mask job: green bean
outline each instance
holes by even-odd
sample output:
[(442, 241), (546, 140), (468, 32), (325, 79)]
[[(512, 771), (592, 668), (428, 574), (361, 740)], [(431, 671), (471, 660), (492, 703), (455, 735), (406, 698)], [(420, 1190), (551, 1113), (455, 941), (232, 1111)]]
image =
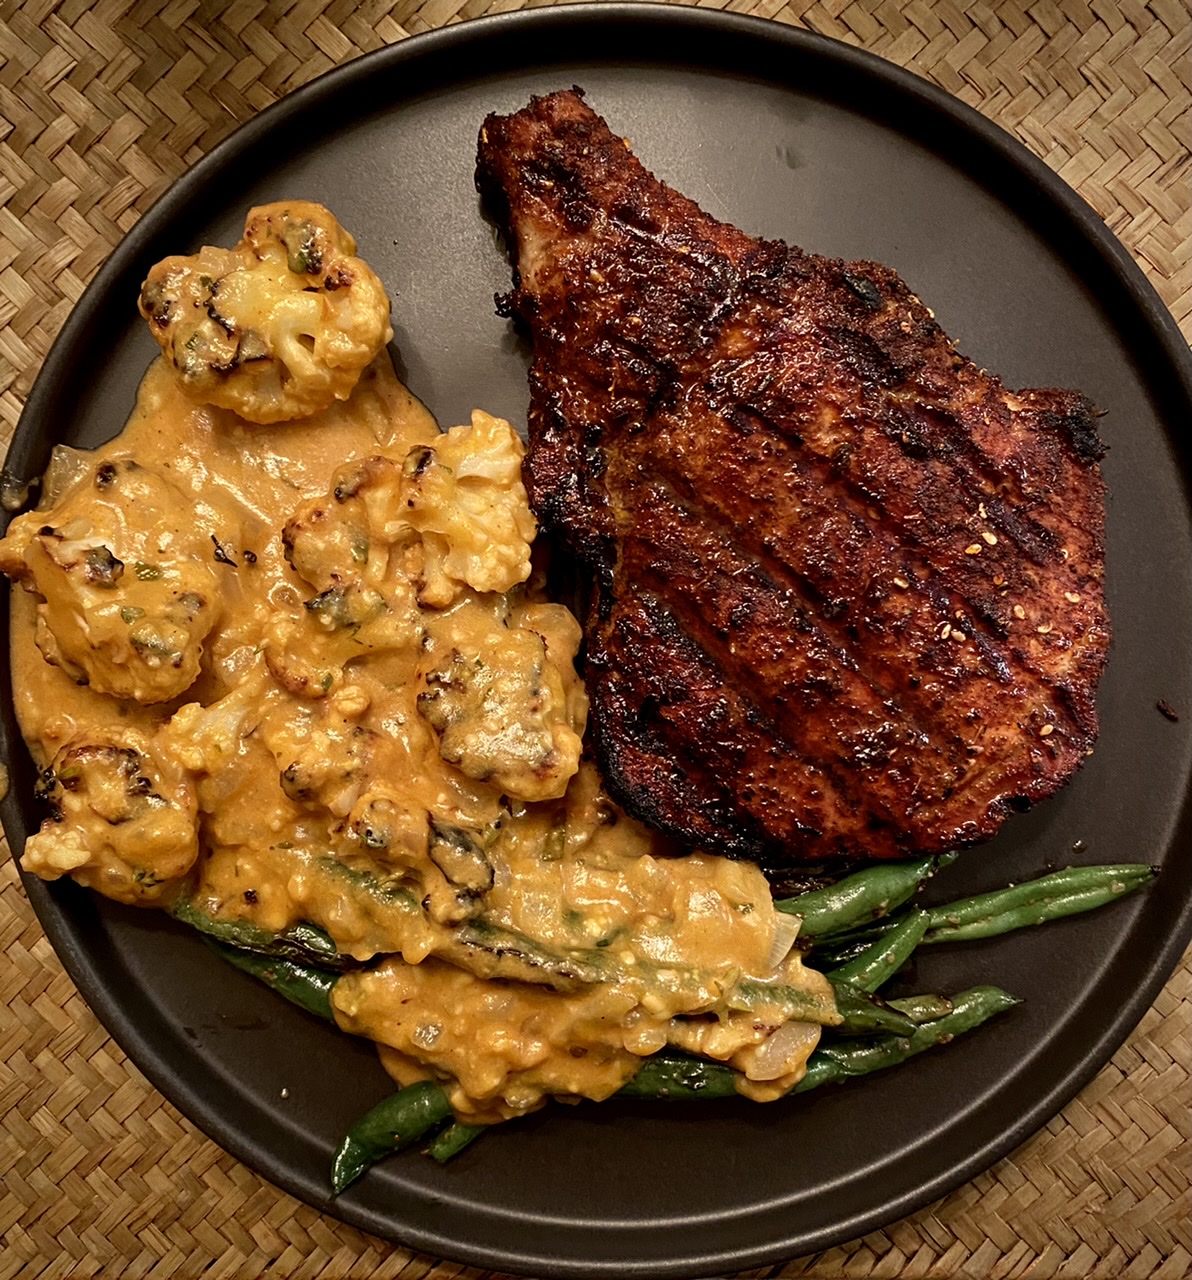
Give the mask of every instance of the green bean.
[[(1072, 868), (1020, 884), (938, 906), (923, 908), (929, 922), (924, 944), (990, 937), (1034, 924), (1078, 914), (1095, 909), (1148, 883), (1157, 872), (1145, 864), (1111, 864)], [(902, 911), (870, 923), (841, 930), (817, 940), (812, 950), (816, 967), (826, 970), (849, 962), (900, 925), (909, 913)]]
[[(569, 989), (579, 985), (593, 985), (615, 978), (615, 967), (605, 953), (592, 949), (573, 951), (566, 953), (555, 951), (534, 939), (481, 918), (463, 922), (455, 931), (454, 937), (462, 947), (488, 957), (493, 968), (491, 976), (520, 978), (531, 981), (546, 981), (562, 989)], [(479, 972), (484, 968), (484, 960), (470, 967)]]
[(907, 1016), (867, 993), (848, 984), (833, 982), (836, 1006), (842, 1019), (834, 1028), (836, 1032), (847, 1035), (871, 1035), (879, 1033), (909, 1034), (915, 1026)]
[[(333, 1163), (332, 1184), (338, 1195), (375, 1163), (419, 1140), (450, 1117), (451, 1108), (443, 1089), (435, 1082), (426, 1081), (401, 1089), (378, 1104), (353, 1124), (338, 1148)], [(620, 1096), (641, 1099), (689, 1099), (734, 1096), (737, 1073), (725, 1065), (672, 1054), (661, 1054), (645, 1060), (639, 1073), (621, 1089)], [(481, 1136), (488, 1126), (475, 1126), (453, 1122), (432, 1140), (427, 1153), (443, 1164)]]
[(331, 1178), (334, 1194), (341, 1193), (377, 1161), (416, 1142), (451, 1118), (452, 1112), (446, 1093), (436, 1081), (422, 1081), (401, 1089), (379, 1103), (354, 1123), (341, 1142), (334, 1156)]
[[(891, 1067), (971, 1029), (1019, 1002), (995, 986), (978, 986), (952, 998), (920, 994), (886, 1002), (873, 995), (921, 944), (984, 937), (1093, 909), (1146, 884), (1156, 872), (1150, 867), (1129, 864), (1068, 869), (1027, 883), (933, 908), (901, 910), (925, 879), (955, 856), (942, 856), (870, 868), (833, 886), (774, 904), (779, 910), (802, 916), (801, 936), (822, 940), (812, 948), (813, 962), (835, 955), (845, 957), (829, 971), (833, 998), (773, 982), (745, 979), (725, 994), (725, 1008), (772, 1012), (842, 1031), (845, 1038), (824, 1039), (810, 1056), (806, 1074), (794, 1092)], [(452, 1109), (440, 1084), (423, 1082), (398, 1091), (358, 1120), (342, 1141), (334, 1159), (332, 1181), (337, 1195), (378, 1160), (423, 1138), (448, 1123)], [(470, 921), (456, 933), (457, 943), (569, 984), (604, 980), (608, 958), (586, 952), (561, 954), (484, 921)], [(739, 1074), (727, 1065), (663, 1052), (647, 1060), (618, 1096), (643, 1099), (708, 1099), (735, 1096)], [(220, 953), (312, 1011), (330, 1014), (329, 993), (337, 975), (298, 963), (292, 955), (250, 956), (221, 945)], [(177, 915), (218, 938), (255, 951), (293, 946), (301, 958), (310, 958), (311, 938), (272, 934), (241, 922), (215, 921), (185, 904)], [(427, 1152), (444, 1163), (481, 1135), (484, 1127), (452, 1122), (434, 1137)], [(315, 935), (312, 945), (335, 948), (314, 926), (301, 926)]]
[(886, 936), (904, 920), (909, 913), (907, 908), (903, 909), (868, 926), (812, 940), (810, 951), (813, 966), (822, 972), (827, 972), (836, 967), (848, 963), (870, 949), (873, 944)]
[(824, 935), (817, 937), (814, 942), (815, 947), (831, 948), (857, 942), (864, 944), (874, 941), (888, 933), (913, 907), (913, 903), (907, 903), (885, 916)]
[[(593, 948), (563, 952), (553, 949), (539, 941), (480, 917), (463, 922), (446, 934), (440, 954), (481, 977), (506, 978), (544, 984), (565, 990), (612, 980), (617, 976), (610, 956)], [(370, 906), (382, 916), (395, 916), (397, 922), (422, 914), (417, 898), (402, 884), (386, 880), (369, 870), (347, 866), (332, 857), (319, 860), (323, 869), (345, 887), (345, 891)]]
[(725, 1008), (746, 1012), (763, 1012), (780, 1015), (783, 1021), (797, 1020), (830, 1026), (839, 1025), (841, 1018), (837, 1001), (828, 993), (752, 978), (739, 980), (724, 996)]
[(924, 943), (971, 940), (996, 936), (1006, 932), (1095, 909), (1139, 888), (1154, 878), (1157, 870), (1143, 864), (1113, 864), (1070, 868), (1024, 883), (927, 910), (928, 929)]
[(943, 996), (932, 994), (920, 994), (907, 997), (885, 1000), (888, 1006), (906, 1015), (916, 1025), (938, 1019), (952, 1012), (954, 1007), (952, 1001)]
[(335, 969), (351, 968), (355, 962), (339, 952), (330, 936), (321, 928), (307, 922), (299, 922), (279, 933), (268, 931), (250, 921), (234, 919), (224, 920), (212, 916), (187, 899), (180, 899), (171, 910), (175, 918), (215, 940), (240, 949)]
[(952, 1013), (917, 1026), (910, 1035), (890, 1035), (877, 1038), (839, 1041), (818, 1046), (810, 1056), (806, 1075), (794, 1089), (795, 1093), (804, 1092), (824, 1084), (898, 1065), (924, 1050), (949, 1041), (1018, 1003), (1018, 999), (995, 987), (979, 986), (952, 997)]
[(434, 1138), (427, 1149), (427, 1153), (440, 1164), (446, 1164), (494, 1126), (469, 1125), (457, 1122), (453, 1122)]
[(406, 885), (397, 880), (384, 879), (371, 871), (352, 866), (331, 855), (324, 855), (316, 859), (317, 867), (330, 878), (338, 881), (348, 895), (359, 893), (381, 907), (395, 911), (399, 917), (419, 917), (423, 912), (417, 898)]
[(834, 983), (845, 983), (864, 992), (876, 992), (908, 959), (922, 940), (928, 928), (928, 916), (917, 909), (912, 911), (891, 931), (849, 962), (829, 971), (827, 975)]
[(738, 1073), (724, 1064), (673, 1053), (662, 1052), (645, 1060), (636, 1075), (619, 1090), (618, 1096), (637, 1099), (670, 1100), (715, 1099), (735, 1096)]
[(800, 937), (816, 937), (887, 915), (912, 897), (921, 884), (938, 869), (955, 859), (954, 853), (907, 862), (893, 862), (871, 867), (847, 877), (834, 884), (793, 898), (775, 901), (775, 909), (802, 917)]
[(333, 1020), (330, 998), (331, 990), (340, 975), (284, 958), (239, 949), (206, 937), (207, 944), (232, 965), (256, 977), (291, 1002), (324, 1019)]
[(841, 1074), (833, 1059), (820, 1054), (818, 1048), (810, 1056), (807, 1062), (804, 1076), (791, 1092), (796, 1093), (806, 1092), (823, 1084), (835, 1082), (841, 1078)]

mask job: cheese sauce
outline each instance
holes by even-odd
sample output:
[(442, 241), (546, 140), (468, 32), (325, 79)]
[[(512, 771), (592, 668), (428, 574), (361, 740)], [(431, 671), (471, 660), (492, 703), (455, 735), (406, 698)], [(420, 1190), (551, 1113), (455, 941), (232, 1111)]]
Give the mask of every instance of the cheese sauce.
[(17, 579), (12, 640), (16, 708), (51, 807), (41, 832), (29, 840), (23, 866), (49, 879), (65, 873), (123, 902), (169, 909), (193, 923), (280, 933), (302, 922), (319, 927), (354, 965), (333, 988), (334, 1013), (343, 1029), (375, 1039), (395, 1079), (441, 1078), (460, 1116), (494, 1122), (556, 1098), (606, 1098), (634, 1074), (644, 1057), (671, 1043), (733, 1063), (752, 1097), (776, 1097), (798, 1082), (821, 1025), (838, 1022), (827, 981), (775, 951), (776, 913), (759, 869), (697, 853), (682, 858), (612, 805), (582, 747), (587, 700), (574, 666), (581, 630), (567, 609), (546, 599), (530, 554), (534, 527), (520, 479), (521, 445), (509, 425), (483, 414), (443, 435), (380, 356), (347, 400), (303, 421), (260, 427), (187, 398), (163, 361), (149, 368), (126, 431), (94, 454), (58, 451), (39, 510), (17, 518), (0, 547), (0, 569)]

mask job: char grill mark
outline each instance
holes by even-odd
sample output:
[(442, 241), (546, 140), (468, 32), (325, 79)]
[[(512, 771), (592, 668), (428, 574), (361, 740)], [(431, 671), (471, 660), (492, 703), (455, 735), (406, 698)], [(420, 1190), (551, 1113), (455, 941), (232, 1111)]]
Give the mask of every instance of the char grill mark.
[(1101, 453), (1088, 403), (1073, 391), (1010, 391), (958, 353), (928, 311), (893, 271), (874, 263), (842, 263), (745, 236), (654, 179), (575, 93), (557, 93), (483, 125), (477, 182), (506, 232), (517, 266), (506, 309), (529, 325), (534, 341), (526, 480), (537, 514), (584, 562), (596, 585), (586, 627), (595, 742), (612, 791), (636, 814), (689, 841), (773, 863), (936, 850), (989, 836), (1010, 809), (1050, 794), (1080, 763), (1096, 736), (1095, 689), (1109, 640), (1103, 602)]
[[(676, 506), (661, 487), (651, 485), (637, 519), (637, 536), (626, 547), (621, 566), (622, 578), (656, 610), (665, 608), (670, 622), (712, 662), (719, 699), (724, 685), (755, 692), (741, 703), (752, 734), (765, 738), (767, 755), (780, 743), (799, 760), (815, 758), (834, 789), (854, 808), (865, 800), (856, 790), (855, 761), (862, 757), (875, 764), (907, 744), (908, 727), (895, 724), (887, 695), (859, 670), (846, 649), (834, 643), (787, 580), (772, 578), (764, 566), (740, 551), (731, 537), (704, 517)], [(729, 776), (749, 763), (739, 741), (714, 746), (719, 770)], [(837, 735), (830, 744), (817, 743), (815, 712), (827, 701), (837, 703)], [(738, 652), (734, 637), (747, 632), (753, 641), (745, 652)], [(894, 817), (877, 798), (881, 818), (889, 822)], [(714, 750), (705, 735), (700, 751)]]

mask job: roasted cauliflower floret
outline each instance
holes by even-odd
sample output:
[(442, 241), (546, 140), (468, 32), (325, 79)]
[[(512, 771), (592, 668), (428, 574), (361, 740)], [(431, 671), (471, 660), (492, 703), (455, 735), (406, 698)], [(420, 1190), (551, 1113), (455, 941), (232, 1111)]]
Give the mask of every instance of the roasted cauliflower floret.
[(356, 254), (355, 241), (328, 210), (316, 203), (292, 201), (258, 207), (249, 212), (243, 239), (233, 249), (205, 246), (195, 256), (172, 256), (153, 266), (139, 296), (140, 310), (187, 393), (199, 401), (227, 409), (252, 423), (267, 424), (315, 414), (350, 395), (362, 372), (392, 338), (387, 295), (377, 276)]
[(296, 592), (277, 594), (272, 601), (275, 610), (266, 628), (265, 660), (275, 679), (288, 691), (302, 697), (319, 698), (342, 687), (350, 663), (384, 653), (413, 652), (421, 640), (422, 630), (409, 561), (415, 536), (406, 526), (403, 547), (393, 548), (386, 543), (386, 528), (374, 529), (370, 522), (370, 507), (360, 497), (361, 488), (369, 487), (375, 507), (378, 489), (397, 503), (401, 472), (398, 462), (375, 456), (339, 470), (329, 495), (304, 502), (289, 519), (281, 535), (285, 554), (293, 570), (318, 593), (303, 601)]
[(266, 665), (279, 685), (298, 697), (317, 699), (341, 690), (350, 678), (349, 664), (380, 654), (414, 650), (421, 635), (412, 591), (407, 583), (389, 583), (384, 591), (356, 583), (331, 588), (288, 609), (277, 609), (266, 626), (264, 654)]
[(522, 627), (495, 619), (491, 628), (456, 628), (450, 618), (430, 630), (430, 659), (423, 668), (424, 690), (417, 695), (417, 709), (437, 733), (441, 757), (470, 777), (494, 783), (510, 796), (528, 801), (559, 798), (578, 769), (586, 705), (572, 666), (579, 639), (578, 624), (562, 606), (541, 605), (530, 609)]
[(402, 459), (377, 455), (350, 464), (337, 471), (329, 495), (302, 504), (284, 527), (283, 544), (291, 567), (318, 592), (298, 608), (279, 607), (267, 630), (265, 654), (271, 673), (285, 688), (299, 696), (318, 698), (340, 686), (345, 665), (379, 651), (408, 649), (423, 637), (416, 604), (446, 610), (467, 590), (504, 593), (528, 577), (535, 526), (520, 474), (523, 445), (507, 422), (476, 411), (471, 426), (454, 428), (429, 445), (416, 446)]
[(362, 579), (378, 584), (403, 577), (415, 585), (419, 604), (439, 609), (452, 605), (467, 587), (480, 592), (506, 592), (527, 579), (530, 572), (530, 547), (537, 530), (521, 478), (523, 444), (508, 422), (474, 410), (471, 425), (454, 427), (431, 442), (413, 447), (404, 457), (374, 456), (348, 464), (335, 473), (331, 494), (301, 507), (289, 521), (282, 536), (288, 560), (297, 572), (320, 592)]
[(217, 581), (212, 562), (212, 547), (187, 519), (192, 505), (173, 483), (130, 459), (99, 464), (52, 509), (32, 512), (14, 521), (0, 547), (0, 571), (18, 579), (39, 597), (36, 640), (44, 656), (76, 680), (105, 693), (146, 703), (166, 702), (186, 690), (198, 676), (203, 644), (217, 617)]
[(421, 534), (426, 548), (423, 589), (419, 598), (432, 605), (449, 603), (454, 593), (452, 582), (464, 583), (480, 592), (505, 592), (524, 581), (530, 574), (530, 546), (537, 531), (520, 474), (524, 445), (508, 422), (478, 410), (472, 412), (471, 426), (452, 427), (434, 445), (412, 450), (406, 459), (404, 519)]
[(463, 826), (459, 822), (430, 813), (414, 796), (386, 781), (378, 781), (360, 797), (349, 817), (345, 832), (371, 864), (406, 884), (437, 923), (455, 924), (481, 913), (485, 893), (493, 887), (495, 871), (488, 854), (497, 831)]
[(357, 801), (373, 768), (379, 736), (358, 721), (367, 704), (353, 701), (351, 688), (341, 689), (336, 696), (314, 704), (279, 704), (263, 719), (258, 733), (276, 762), (281, 789), (290, 801), (314, 811), (325, 811), (345, 819)]
[(198, 702), (188, 703), (179, 708), (162, 727), (156, 742), (160, 749), (194, 775), (217, 775), (235, 766), (245, 753), (245, 740), (255, 733), (261, 721), (281, 695), (269, 687), (267, 674), (261, 663), (224, 697), (204, 705)]
[(25, 845), (22, 868), (48, 880), (66, 874), (107, 896), (131, 904), (151, 904), (166, 895), (190, 869), (199, 853), (195, 791), (186, 772), (157, 750), (145, 734), (129, 729), (110, 728), (77, 737), (60, 750), (43, 776), (40, 792), (50, 805), (50, 815)]
[(336, 490), (331, 499), (319, 499), (302, 504), (283, 528), (282, 539), (285, 556), (292, 568), (319, 593), (340, 589), (367, 576), (376, 578), (379, 566), (377, 557), (370, 557), (372, 540), (368, 526), (356, 517), (357, 512)]

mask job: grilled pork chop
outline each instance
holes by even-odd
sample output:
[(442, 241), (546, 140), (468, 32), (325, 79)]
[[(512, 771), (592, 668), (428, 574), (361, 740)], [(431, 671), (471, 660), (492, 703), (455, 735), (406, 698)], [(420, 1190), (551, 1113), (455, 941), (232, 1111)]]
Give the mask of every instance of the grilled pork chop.
[(538, 518), (577, 555), (593, 584), (586, 620), (586, 669), (597, 753), (610, 791), (630, 812), (688, 843), (771, 865), (940, 851), (991, 836), (1008, 814), (1056, 791), (1088, 755), (1097, 733), (1095, 691), (1110, 641), (1103, 594), (1103, 454), (1087, 399), (1072, 390), (1012, 390), (962, 356), (895, 272), (876, 263), (832, 261), (718, 222), (651, 175), (575, 90), (538, 98), (513, 116), (488, 116), (480, 135), (477, 182), (515, 255), (514, 288), (500, 306), (526, 323), (534, 340), (526, 481)]

